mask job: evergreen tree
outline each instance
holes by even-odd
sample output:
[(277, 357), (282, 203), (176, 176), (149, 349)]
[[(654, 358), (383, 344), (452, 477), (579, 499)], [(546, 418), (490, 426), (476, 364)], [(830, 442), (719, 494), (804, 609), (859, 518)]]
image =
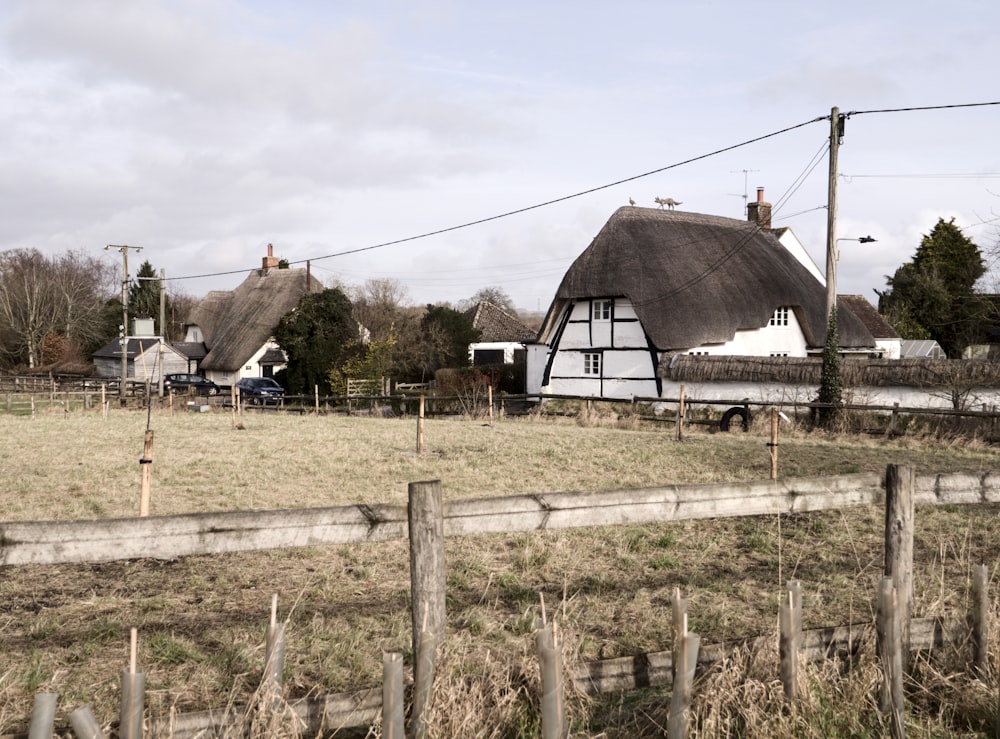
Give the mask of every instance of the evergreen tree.
[(820, 408), (818, 414), (821, 424), (829, 426), (835, 421), (839, 414), (839, 406), (842, 401), (842, 382), (840, 368), (839, 345), (839, 335), (837, 317), (837, 309), (835, 305), (831, 310), (828, 322), (826, 341), (822, 358), (821, 383), (817, 399), (819, 403), (829, 404), (833, 406)]
[(938, 342), (949, 357), (960, 357), (965, 348), (979, 339), (987, 313), (987, 303), (975, 291), (975, 284), (986, 271), (986, 266), (978, 246), (963, 234), (952, 220), (939, 219), (932, 231), (923, 237), (912, 260), (899, 267), (892, 278), (887, 278), (888, 290), (880, 294), (879, 310), (903, 338), (932, 338)]
[(290, 394), (311, 394), (317, 385), (321, 394), (331, 394), (330, 371), (343, 365), (345, 359), (357, 350), (358, 328), (352, 317), (352, 306), (347, 296), (338, 287), (305, 294), (301, 299), (297, 308), (283, 317), (274, 331), (274, 338), (288, 356), (288, 365), (284, 377), (286, 388)]
[(479, 340), (481, 332), (473, 327), (472, 318), (469, 314), (444, 305), (428, 305), (421, 321), (421, 327), (429, 349), (428, 368), (431, 372), (439, 368), (448, 367), (454, 368), (465, 367), (470, 364), (469, 345)]
[(160, 295), (162, 288), (162, 284), (152, 264), (146, 259), (140, 266), (135, 279), (129, 287), (128, 304), (130, 324), (127, 328), (128, 333), (132, 331), (131, 320), (135, 318), (153, 318), (159, 324), (160, 306)]

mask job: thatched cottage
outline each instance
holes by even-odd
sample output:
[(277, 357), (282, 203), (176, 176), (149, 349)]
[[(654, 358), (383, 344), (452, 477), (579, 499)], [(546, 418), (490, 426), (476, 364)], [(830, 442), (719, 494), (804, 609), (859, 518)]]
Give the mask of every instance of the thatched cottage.
[[(674, 210), (625, 207), (618, 209), (564, 276), (542, 326), (538, 339), (550, 348), (542, 384), (547, 392), (611, 398), (662, 397), (661, 360), (680, 354), (774, 357), (807, 357), (821, 354), (827, 334), (826, 290), (821, 274), (789, 229), (771, 230), (769, 206), (761, 197), (750, 206), (748, 221)], [(876, 355), (880, 352), (871, 333), (844, 302), (838, 302), (840, 349), (844, 354)]]
[(198, 369), (207, 377), (222, 386), (231, 385), (243, 377), (269, 377), (285, 366), (286, 357), (273, 339), (273, 332), (281, 318), (295, 308), (302, 296), (308, 292), (322, 290), (324, 286), (305, 269), (280, 269), (269, 243), (268, 256), (264, 257), (261, 269), (252, 271), (234, 291), (211, 291), (198, 304), (188, 319), (184, 346), (204, 344), (204, 356)]

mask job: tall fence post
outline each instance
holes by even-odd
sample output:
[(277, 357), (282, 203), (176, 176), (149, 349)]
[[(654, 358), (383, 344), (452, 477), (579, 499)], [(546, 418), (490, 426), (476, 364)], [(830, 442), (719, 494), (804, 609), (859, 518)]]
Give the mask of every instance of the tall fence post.
[[(409, 483), (408, 489), (408, 515), (410, 550), (412, 621), (412, 640), (415, 670), (426, 683), (433, 681), (433, 669), (422, 669), (433, 665), (437, 648), (444, 638), (446, 625), (446, 573), (444, 551), (443, 507), (440, 480)], [(431, 685), (418, 682), (414, 685), (414, 694), (428, 701), (431, 694)], [(415, 705), (413, 713), (422, 715), (427, 705)]]
[(913, 467), (892, 464), (887, 467), (886, 474), (885, 551), (884, 575), (891, 578), (895, 590), (904, 670), (908, 668), (910, 648), (910, 622), (913, 605), (913, 581), (914, 499), (915, 478)]
[(901, 639), (902, 625), (898, 593), (893, 585), (892, 578), (885, 576), (880, 582), (878, 597), (877, 622), (876, 627), (878, 647), (884, 675), (880, 705), (881, 711), (889, 713), (891, 736), (895, 739), (901, 739), (905, 736), (904, 717), (903, 665), (903, 647)]

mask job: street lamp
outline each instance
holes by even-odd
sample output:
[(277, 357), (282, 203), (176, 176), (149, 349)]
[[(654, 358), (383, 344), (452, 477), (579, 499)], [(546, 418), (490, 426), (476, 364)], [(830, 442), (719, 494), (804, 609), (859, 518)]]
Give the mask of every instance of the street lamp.
[[(843, 241), (856, 241), (860, 243), (874, 243), (878, 240), (868, 234), (867, 236), (857, 237), (848, 237), (836, 239), (836, 243)], [(835, 247), (834, 261), (839, 261), (840, 253), (839, 248)]]

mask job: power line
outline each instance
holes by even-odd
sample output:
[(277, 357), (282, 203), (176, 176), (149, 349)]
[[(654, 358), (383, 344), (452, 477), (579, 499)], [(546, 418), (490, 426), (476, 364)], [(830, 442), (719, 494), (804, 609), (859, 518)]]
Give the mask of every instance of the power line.
[[(299, 264), (364, 252), (396, 245), (447, 233), (497, 220), (563, 202), (644, 178), (699, 161), (783, 134), (829, 118), (821, 116), (816, 118), (704, 154), (636, 175), (567, 195), (484, 218), (403, 238), (316, 257), (287, 262), (291, 264)], [(247, 268), (243, 269), (168, 278), (174, 280), (193, 279), (246, 273)]]
[[(639, 174), (570, 194), (495, 215), (407, 237), (310, 258), (292, 261), (287, 264), (301, 264), (374, 250), (444, 234), (520, 214), (577, 198), (644, 178), (699, 161), (781, 135), (817, 122), (829, 120), (830, 115), (824, 115), (694, 157)], [(848, 111), (842, 115), (846, 118), (854, 115), (910, 112), (996, 106), (1000, 105), (1000, 101), (973, 103)], [(166, 278), (172, 280), (196, 279), (246, 273), (250, 267), (236, 270)], [(809, 168), (802, 176), (807, 175), (813, 168)]]
[[(843, 115), (849, 117), (855, 115), (882, 113), (911, 112), (980, 107), (1000, 105), (1000, 101), (993, 102), (971, 103), (930, 106), (919, 106), (899, 108), (863, 110), (857, 111), (849, 111)], [(829, 119), (828, 115), (825, 119)]]

